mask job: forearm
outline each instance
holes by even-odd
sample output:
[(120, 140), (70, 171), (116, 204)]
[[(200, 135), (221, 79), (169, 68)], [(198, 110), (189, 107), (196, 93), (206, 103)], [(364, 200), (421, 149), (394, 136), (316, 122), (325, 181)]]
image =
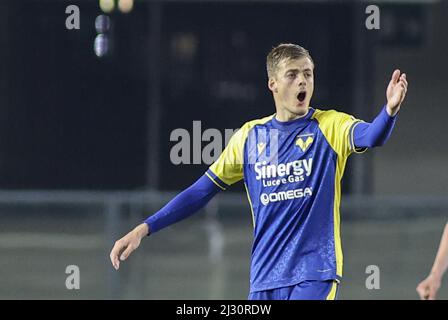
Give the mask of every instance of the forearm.
[(373, 121), (370, 123), (363, 122), (356, 125), (353, 132), (354, 138), (354, 143), (356, 148), (370, 148), (374, 147), (381, 146), (388, 140), (392, 132), (396, 122), (397, 116), (390, 116), (387, 111), (387, 107), (385, 106)]
[(194, 184), (179, 194), (155, 214), (149, 217), (144, 221), (148, 226), (148, 233), (154, 233), (166, 227), (190, 216), (205, 206), (221, 189), (217, 186), (205, 175), (201, 176)]
[(433, 266), (431, 270), (431, 274), (433, 274), (436, 276), (441, 279), (446, 271), (448, 267), (448, 223), (447, 223), (444, 230), (440, 243), (436, 258), (434, 262)]

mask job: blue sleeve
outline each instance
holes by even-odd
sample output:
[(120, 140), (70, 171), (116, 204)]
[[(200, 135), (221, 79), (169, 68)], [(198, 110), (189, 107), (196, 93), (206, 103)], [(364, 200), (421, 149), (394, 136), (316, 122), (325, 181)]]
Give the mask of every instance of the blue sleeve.
[(355, 126), (353, 136), (354, 134), (354, 143), (356, 148), (370, 148), (374, 147), (381, 146), (387, 141), (391, 134), (393, 130), (396, 121), (397, 115), (393, 116), (394, 117), (389, 116), (386, 110), (386, 106), (385, 105), (378, 115), (373, 121), (372, 123), (361, 122)]
[(150, 233), (154, 233), (166, 227), (190, 216), (206, 205), (221, 189), (208, 177), (204, 174), (192, 185), (179, 194), (155, 214), (147, 218), (144, 222), (148, 224), (149, 230)]

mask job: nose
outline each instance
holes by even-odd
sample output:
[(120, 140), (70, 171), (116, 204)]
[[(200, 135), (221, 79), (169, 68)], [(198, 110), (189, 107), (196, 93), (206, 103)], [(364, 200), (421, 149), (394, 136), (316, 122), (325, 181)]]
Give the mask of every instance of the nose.
[(301, 87), (306, 85), (306, 80), (304, 74), (300, 73), (299, 72), (297, 79), (299, 88), (300, 87)]

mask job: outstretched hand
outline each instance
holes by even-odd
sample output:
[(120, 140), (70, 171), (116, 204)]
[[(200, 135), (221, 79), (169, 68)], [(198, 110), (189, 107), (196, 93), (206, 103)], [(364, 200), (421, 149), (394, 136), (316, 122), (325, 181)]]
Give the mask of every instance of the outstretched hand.
[(148, 234), (148, 226), (146, 223), (142, 223), (122, 238), (115, 242), (114, 246), (110, 254), (110, 259), (114, 268), (118, 271), (120, 264), (120, 260), (124, 261), (128, 258), (131, 253), (139, 247), (142, 238)]
[(395, 116), (398, 112), (403, 101), (406, 95), (408, 84), (405, 73), (401, 73), (397, 68), (393, 73), (390, 81), (386, 91), (387, 101), (387, 111), (390, 116)]

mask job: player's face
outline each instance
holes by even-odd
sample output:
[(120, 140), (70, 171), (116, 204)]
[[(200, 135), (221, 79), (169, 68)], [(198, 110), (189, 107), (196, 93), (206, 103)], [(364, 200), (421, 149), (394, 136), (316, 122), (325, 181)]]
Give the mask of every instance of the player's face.
[(314, 90), (314, 66), (312, 62), (307, 56), (303, 58), (290, 60), (283, 60), (279, 65), (275, 76), (269, 79), (269, 88), (273, 93), (276, 106), (278, 113), (282, 112), (292, 116), (301, 116), (307, 113), (312, 95)]

